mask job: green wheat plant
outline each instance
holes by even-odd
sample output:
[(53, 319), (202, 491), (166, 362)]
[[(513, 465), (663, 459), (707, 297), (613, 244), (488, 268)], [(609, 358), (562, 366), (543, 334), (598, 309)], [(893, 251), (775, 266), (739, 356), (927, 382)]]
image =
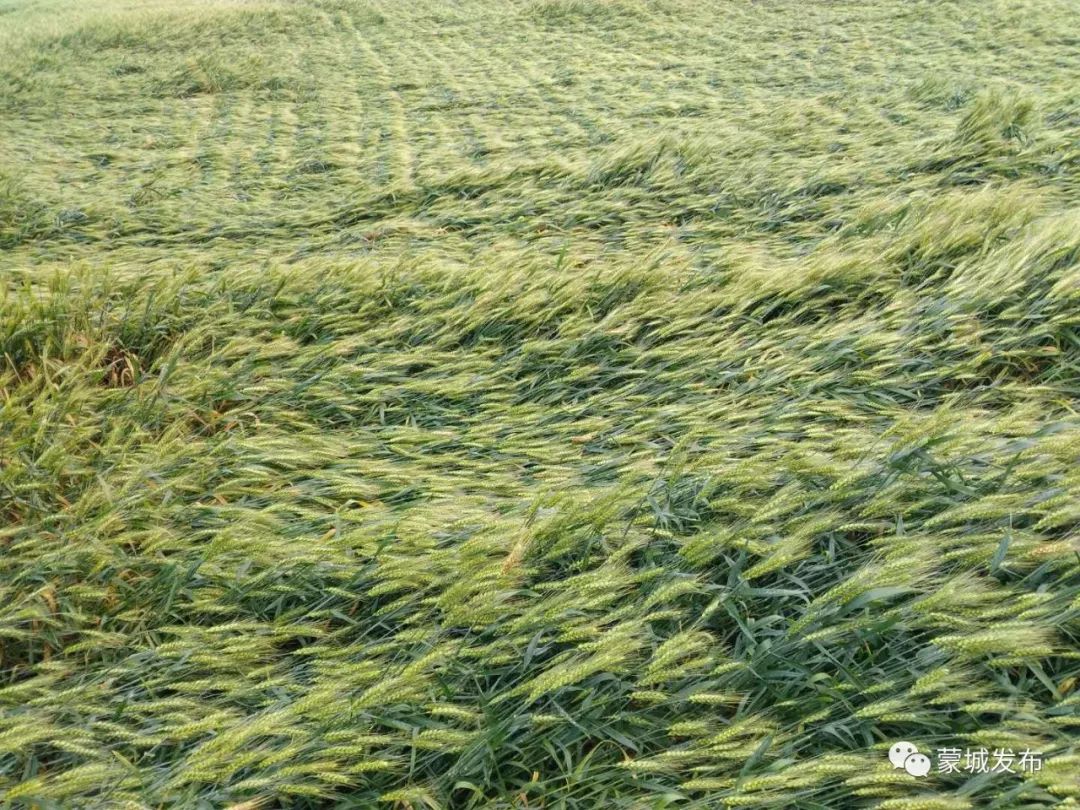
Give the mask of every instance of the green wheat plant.
[[(416, 0), (137, 0), (0, 0), (0, 808), (391, 808), (428, 809), (761, 808), (919, 810), (1049, 808), (1080, 803), (1080, 47), (1080, 11), (1072, 0), (808, 2), (732, 0)], [(901, 739), (920, 747), (1037, 750), (1041, 770), (986, 774), (935, 769), (922, 779), (890, 766), (887, 749)]]

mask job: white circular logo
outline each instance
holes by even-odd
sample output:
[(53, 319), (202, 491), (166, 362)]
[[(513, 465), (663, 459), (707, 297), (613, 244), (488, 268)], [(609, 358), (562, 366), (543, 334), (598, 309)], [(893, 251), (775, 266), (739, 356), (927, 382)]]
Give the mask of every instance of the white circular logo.
[(919, 777), (925, 776), (930, 772), (931, 766), (930, 758), (919, 752), (917, 748), (912, 742), (902, 741), (894, 744), (889, 748), (888, 757), (894, 769), (902, 769), (912, 776)]
[(918, 753), (917, 747), (909, 742), (903, 741), (893, 744), (889, 750), (889, 759), (895, 769), (900, 769), (904, 768), (904, 762), (908, 756)]
[(908, 774), (917, 777), (921, 777), (925, 776), (929, 773), (931, 765), (929, 757), (920, 753), (915, 753), (908, 756), (904, 762), (904, 768)]

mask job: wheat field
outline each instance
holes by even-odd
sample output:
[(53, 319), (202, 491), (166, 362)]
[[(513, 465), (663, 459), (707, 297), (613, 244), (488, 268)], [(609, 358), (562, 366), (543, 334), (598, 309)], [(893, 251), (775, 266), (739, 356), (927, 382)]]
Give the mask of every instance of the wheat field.
[[(925, 810), (1077, 806), (1080, 792), (1080, 6), (1073, 0), (722, 0), (85, 0), (0, 0), (0, 806), (16, 808), (547, 808), (763, 808)], [(1039, 751), (1042, 768), (1014, 774), (935, 769), (922, 779), (892, 767), (886, 752), (899, 739), (930, 752), (948, 747)]]

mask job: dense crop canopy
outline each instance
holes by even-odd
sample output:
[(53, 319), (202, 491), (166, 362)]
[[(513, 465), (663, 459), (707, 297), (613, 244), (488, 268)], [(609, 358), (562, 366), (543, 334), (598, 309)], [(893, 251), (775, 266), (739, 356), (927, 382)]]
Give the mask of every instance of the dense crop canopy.
[[(309, 2), (0, 0), (0, 802), (33, 807), (788, 808), (1038, 808), (1080, 798), (1080, 115), (1077, 7), (1073, 2), (728, 2), (608, 0)], [(908, 774), (889, 765), (888, 747), (901, 739), (920, 746), (1040, 751), (1038, 772)]]

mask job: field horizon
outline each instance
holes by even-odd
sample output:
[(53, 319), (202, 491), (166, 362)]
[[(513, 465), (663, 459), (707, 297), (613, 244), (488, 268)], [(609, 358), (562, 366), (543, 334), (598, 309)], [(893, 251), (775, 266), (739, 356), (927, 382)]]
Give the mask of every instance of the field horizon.
[[(1071, 0), (965, 2), (685, 0), (310, 0), (0, 0), (0, 806), (42, 808), (547, 808), (749, 808), (947, 810), (1075, 807), (1080, 799), (1080, 7)], [(888, 759), (900, 741), (932, 757), (930, 773), (916, 777)], [(942, 755), (942, 750), (1015, 754), (1011, 771)]]

